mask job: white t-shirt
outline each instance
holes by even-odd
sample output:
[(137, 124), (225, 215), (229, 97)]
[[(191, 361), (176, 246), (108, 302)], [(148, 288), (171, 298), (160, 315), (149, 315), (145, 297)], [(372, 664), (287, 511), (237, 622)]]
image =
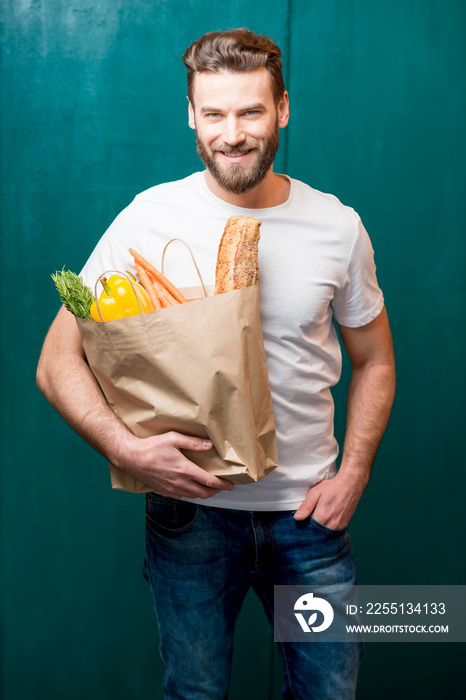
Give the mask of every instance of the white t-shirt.
[[(377, 283), (371, 243), (358, 215), (332, 195), (322, 193), (292, 178), (290, 194), (286, 203), (266, 209), (245, 209), (231, 205), (215, 196), (207, 186), (203, 172), (198, 172), (182, 180), (156, 186), (138, 195), (116, 219), (101, 239), (81, 273), (86, 283), (93, 288), (98, 275), (110, 269), (135, 271), (128, 247), (134, 248), (158, 268), (164, 246), (172, 237), (181, 238), (191, 247), (205, 284), (214, 285), (218, 245), (227, 220), (232, 215), (252, 215), (262, 221), (259, 248), (260, 294), (260, 313), (277, 433), (279, 466), (259, 482), (236, 486), (232, 492), (224, 491), (208, 499), (186, 499), (212, 506), (250, 510), (294, 510), (301, 504), (311, 486), (335, 475), (338, 446), (333, 433), (334, 406), (330, 389), (338, 382), (341, 372), (341, 351), (333, 319), (343, 326), (360, 327), (375, 319), (383, 308), (383, 295)], [(199, 280), (188, 251), (181, 243), (173, 243), (167, 251), (164, 270), (167, 277), (178, 287), (199, 286)]]

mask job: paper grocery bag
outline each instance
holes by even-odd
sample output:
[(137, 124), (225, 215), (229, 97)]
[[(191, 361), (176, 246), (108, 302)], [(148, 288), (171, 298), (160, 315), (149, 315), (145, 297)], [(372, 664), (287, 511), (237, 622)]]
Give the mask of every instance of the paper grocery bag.
[[(106, 322), (76, 319), (89, 364), (111, 408), (134, 434), (143, 438), (171, 430), (212, 440), (214, 448), (205, 453), (183, 450), (188, 458), (209, 472), (238, 484), (258, 481), (278, 465), (274, 418), (259, 314), (258, 285), (196, 300), (144, 314)], [(112, 488), (135, 492), (151, 491), (145, 484), (110, 464)]]

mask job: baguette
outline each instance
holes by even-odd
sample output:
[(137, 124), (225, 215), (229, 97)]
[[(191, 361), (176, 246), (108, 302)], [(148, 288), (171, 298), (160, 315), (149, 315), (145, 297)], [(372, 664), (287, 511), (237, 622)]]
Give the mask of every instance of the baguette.
[(260, 236), (260, 221), (251, 216), (232, 216), (228, 220), (219, 246), (216, 271), (215, 294), (227, 292), (258, 284), (259, 280), (258, 257), (258, 244)]

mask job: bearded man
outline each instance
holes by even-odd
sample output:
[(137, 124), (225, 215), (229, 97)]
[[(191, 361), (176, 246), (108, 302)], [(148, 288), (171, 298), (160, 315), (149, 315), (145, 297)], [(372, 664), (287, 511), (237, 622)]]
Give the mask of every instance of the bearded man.
[[(38, 386), (71, 426), (111, 463), (147, 484), (145, 575), (150, 584), (159, 626), (161, 656), (165, 665), (164, 686), (166, 698), (223, 700), (228, 695), (235, 621), (250, 587), (260, 598), (269, 622), (273, 624), (274, 585), (355, 584), (355, 574), (348, 525), (365, 487), (391, 410), (395, 380), (392, 342), (382, 293), (377, 283), (372, 247), (358, 214), (334, 198), (272, 169), (281, 130), (289, 123), (289, 100), (283, 81), (279, 47), (268, 37), (242, 29), (208, 33), (192, 44), (182, 57), (188, 70), (189, 125), (196, 131), (197, 151), (207, 170), (144, 191), (120, 214), (101, 239), (81, 273), (91, 288), (102, 270), (131, 268), (130, 245), (150, 260), (157, 259), (175, 230), (192, 247), (204, 280), (213, 285), (219, 237), (230, 215), (252, 215), (263, 222), (259, 257), (261, 281), (260, 312), (277, 433), (279, 466), (258, 483), (235, 486), (204, 471), (185, 457), (181, 450), (209, 450), (211, 442), (173, 432), (143, 439), (132, 435), (110, 410), (88, 367), (73, 316), (62, 308), (46, 337), (37, 373)], [(362, 650), (360, 643), (286, 643), (278, 643), (285, 679), (283, 697), (305, 700), (342, 700), (353, 698)], [(336, 467), (338, 448), (333, 432), (333, 405), (330, 389), (341, 376), (341, 353), (334, 320), (352, 363), (346, 436), (340, 467)], [(176, 286), (196, 286), (197, 280), (189, 258), (181, 251), (165, 272)]]

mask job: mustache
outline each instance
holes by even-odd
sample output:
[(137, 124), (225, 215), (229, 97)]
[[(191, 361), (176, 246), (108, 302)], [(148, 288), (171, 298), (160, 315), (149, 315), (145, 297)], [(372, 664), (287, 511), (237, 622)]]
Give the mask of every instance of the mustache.
[(257, 144), (250, 143), (246, 143), (239, 147), (233, 147), (226, 144), (217, 145), (213, 144), (211, 148), (213, 152), (221, 152), (225, 154), (232, 155), (237, 155), (244, 154), (257, 147)]

